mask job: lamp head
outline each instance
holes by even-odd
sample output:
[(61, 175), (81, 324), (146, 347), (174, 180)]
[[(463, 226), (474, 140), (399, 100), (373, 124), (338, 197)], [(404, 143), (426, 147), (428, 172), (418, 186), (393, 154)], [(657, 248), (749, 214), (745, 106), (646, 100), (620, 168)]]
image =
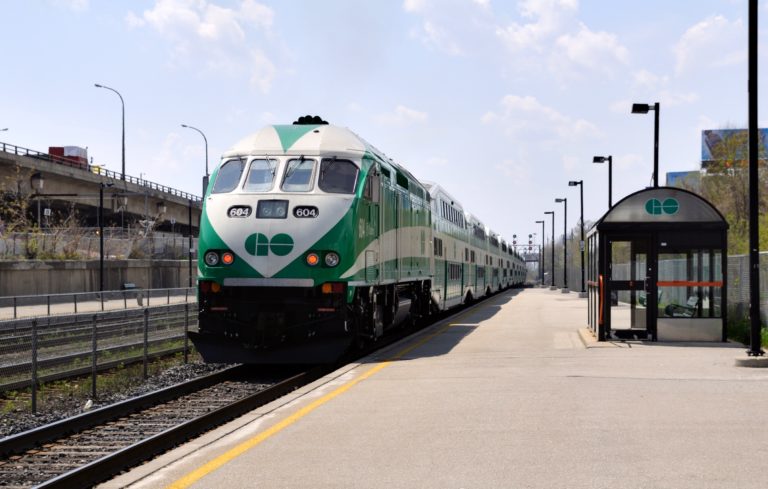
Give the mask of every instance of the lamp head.
[(568, 184), (570, 186), (577, 186), (582, 184), (583, 182), (583, 180), (578, 180), (580, 181), (569, 181)]
[(554, 215), (554, 211), (546, 211), (543, 213), (548, 214)]
[(190, 127), (189, 126), (185, 124), (181, 124), (181, 127), (186, 128)]
[(651, 108), (650, 104), (642, 104), (634, 103), (632, 106), (632, 111), (630, 111), (634, 114), (644, 114), (648, 113)]
[(41, 172), (36, 172), (31, 175), (30, 180), (31, 187), (37, 191), (38, 193), (43, 190), (44, 184), (44, 178)]
[(604, 156), (594, 156), (593, 159), (593, 163), (603, 163), (608, 159)]
[(568, 200), (565, 198), (556, 198), (555, 201), (556, 203), (560, 203), (565, 202)]
[(95, 83), (94, 86), (98, 88), (103, 88), (103, 86), (97, 83)]
[(542, 220), (538, 220), (534, 222), (538, 223), (536, 224), (540, 223), (542, 224), (545, 222)]

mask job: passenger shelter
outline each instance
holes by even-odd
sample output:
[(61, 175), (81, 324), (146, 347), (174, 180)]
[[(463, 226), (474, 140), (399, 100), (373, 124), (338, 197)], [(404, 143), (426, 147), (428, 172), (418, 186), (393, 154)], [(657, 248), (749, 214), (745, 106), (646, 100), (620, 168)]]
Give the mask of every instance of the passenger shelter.
[(651, 187), (627, 196), (610, 209), (590, 230), (587, 238), (588, 266), (588, 325), (599, 341), (634, 338), (667, 341), (726, 341), (727, 222), (719, 211), (702, 197), (683, 189), (667, 187)]

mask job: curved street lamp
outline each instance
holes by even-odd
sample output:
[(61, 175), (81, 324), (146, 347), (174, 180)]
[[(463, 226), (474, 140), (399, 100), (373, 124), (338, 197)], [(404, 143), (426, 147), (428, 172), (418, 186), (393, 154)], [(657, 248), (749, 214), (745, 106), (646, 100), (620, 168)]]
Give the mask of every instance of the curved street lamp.
[(555, 266), (554, 257), (554, 236), (555, 230), (554, 232), (555, 211), (545, 211), (544, 214), (546, 215), (548, 214), (552, 216), (552, 237), (551, 260), (551, 285), (550, 289), (553, 290), (555, 289), (554, 278), (554, 270)]
[(660, 103), (656, 101), (655, 105), (635, 103), (633, 104), (631, 113), (636, 114), (647, 114), (650, 110), (654, 111), (654, 160), (653, 183), (653, 187), (658, 187), (658, 162), (659, 140), (659, 121)]
[(568, 291), (567, 277), (567, 215), (567, 198), (556, 198), (555, 201), (557, 203), (564, 203), (564, 233), (563, 240), (564, 246), (563, 255), (564, 259), (563, 264), (563, 270), (564, 282), (563, 291), (566, 292)]
[(544, 231), (545, 220), (537, 220), (536, 223), (542, 225), (542, 231), (540, 255), (540, 264), (539, 264), (541, 280), (541, 286), (544, 286), (544, 262), (543, 264), (544, 256), (544, 250), (545, 236)]
[(612, 209), (612, 156), (611, 155), (607, 156), (593, 156), (593, 163), (601, 163), (608, 162), (608, 202), (609, 200), (608, 210)]
[(116, 90), (110, 87), (106, 86), (97, 83), (93, 85), (98, 88), (103, 88), (111, 91), (117, 94), (121, 101), (122, 111), (122, 168), (121, 179), (125, 181), (125, 107), (124, 100), (121, 94)]
[(203, 192), (202, 194), (204, 198), (206, 193), (209, 179), (208, 160), (208, 144), (207, 139), (204, 133), (199, 129), (195, 127), (184, 124), (181, 124), (181, 127), (191, 129), (196, 131), (203, 137), (205, 144), (205, 174), (203, 180)]
[(579, 186), (580, 190), (580, 223), (581, 237), (580, 244), (581, 266), (581, 285), (580, 298), (586, 297), (585, 284), (585, 266), (584, 262), (585, 254), (584, 227), (583, 204), (583, 180), (579, 180), (577, 181), (569, 181), (569, 186)]

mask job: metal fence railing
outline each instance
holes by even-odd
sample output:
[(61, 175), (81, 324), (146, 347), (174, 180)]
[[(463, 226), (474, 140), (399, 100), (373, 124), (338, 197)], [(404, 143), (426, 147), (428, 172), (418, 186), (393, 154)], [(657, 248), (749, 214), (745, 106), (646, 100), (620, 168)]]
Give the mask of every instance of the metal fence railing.
[(53, 315), (67, 315), (125, 309), (132, 309), (163, 305), (196, 303), (196, 288), (184, 287), (182, 288), (152, 289), (142, 289), (134, 288), (127, 290), (118, 290), (98, 292), (73, 293), (0, 297), (0, 321), (6, 320), (39, 317), (45, 317)]
[[(69, 158), (58, 156), (21, 147), (7, 143), (0, 142), (0, 151), (16, 155), (29, 157), (67, 166), (118, 180), (122, 179), (122, 174), (105, 168), (101, 166), (80, 163)], [(201, 197), (189, 193), (140, 178), (125, 175), (125, 181), (148, 188), (195, 202), (201, 202)]]
[(38, 386), (43, 383), (79, 376), (90, 377), (90, 396), (96, 399), (99, 372), (138, 363), (143, 364), (143, 378), (147, 378), (149, 360), (183, 352), (184, 363), (188, 361), (189, 346), (186, 332), (196, 328), (196, 306), (186, 303), (129, 310), (116, 310), (96, 313), (55, 316), (0, 322), (0, 392), (27, 388), (31, 388), (31, 408), (34, 413), (37, 409)]

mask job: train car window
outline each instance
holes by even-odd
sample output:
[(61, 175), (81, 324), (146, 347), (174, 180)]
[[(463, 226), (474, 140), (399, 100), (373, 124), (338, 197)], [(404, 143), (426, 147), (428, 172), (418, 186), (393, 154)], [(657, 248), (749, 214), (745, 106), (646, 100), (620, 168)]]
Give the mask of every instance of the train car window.
[(251, 161), (244, 188), (246, 191), (265, 192), (272, 189), (278, 161), (273, 159), (255, 159)]
[(315, 160), (303, 158), (293, 159), (289, 160), (287, 166), (281, 187), (282, 191), (295, 192), (304, 192), (312, 190), (312, 177), (315, 165)]
[(318, 185), (321, 190), (330, 193), (337, 193), (350, 194), (354, 193), (358, 174), (358, 168), (355, 164), (348, 160), (342, 160), (334, 158), (325, 158), (321, 160), (320, 169), (320, 176)]
[(396, 171), (396, 181), (397, 185), (406, 189), (410, 188), (409, 187), (408, 182), (408, 178), (402, 173), (398, 171)]
[(218, 172), (213, 186), (212, 193), (225, 193), (230, 192), (236, 188), (240, 180), (245, 164), (245, 158), (239, 158), (237, 159), (231, 159), (223, 163)]

